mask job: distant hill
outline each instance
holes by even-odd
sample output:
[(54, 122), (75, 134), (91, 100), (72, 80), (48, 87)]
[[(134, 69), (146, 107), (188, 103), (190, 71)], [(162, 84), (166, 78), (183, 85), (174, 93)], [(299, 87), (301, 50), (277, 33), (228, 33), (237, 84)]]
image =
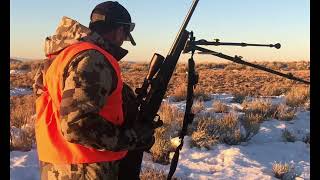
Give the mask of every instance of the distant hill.
[(22, 61), (20, 60), (15, 59), (11, 58), (10, 59), (10, 63), (22, 63)]

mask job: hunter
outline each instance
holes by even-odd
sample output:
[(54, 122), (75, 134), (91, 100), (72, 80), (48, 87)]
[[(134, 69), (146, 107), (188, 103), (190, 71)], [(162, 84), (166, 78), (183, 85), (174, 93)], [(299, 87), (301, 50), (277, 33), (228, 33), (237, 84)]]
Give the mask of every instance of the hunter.
[(35, 128), (41, 180), (54, 179), (65, 180), (92, 179), (96, 180), (105, 179), (109, 180), (118, 179), (139, 179), (140, 168), (143, 154), (137, 152), (142, 149), (148, 149), (154, 144), (154, 129), (135, 120), (137, 109), (136, 96), (130, 87), (123, 82), (121, 75), (121, 70), (118, 62), (129, 52), (121, 47), (124, 41), (130, 41), (133, 46), (135, 42), (131, 34), (135, 25), (131, 20), (131, 16), (125, 8), (117, 2), (108, 1), (97, 5), (91, 12), (89, 28), (68, 17), (63, 17), (56, 30), (56, 34), (45, 39), (45, 54), (47, 58), (38, 71), (35, 78), (34, 90), (37, 96), (36, 105), (36, 117)]

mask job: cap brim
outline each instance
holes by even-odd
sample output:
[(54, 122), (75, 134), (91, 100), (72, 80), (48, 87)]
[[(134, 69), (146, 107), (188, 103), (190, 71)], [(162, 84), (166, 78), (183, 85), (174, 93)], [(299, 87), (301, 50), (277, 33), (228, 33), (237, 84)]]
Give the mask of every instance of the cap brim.
[(133, 38), (131, 34), (132, 33), (129, 33), (126, 40), (131, 42), (131, 43), (134, 47), (136, 44), (136, 43)]

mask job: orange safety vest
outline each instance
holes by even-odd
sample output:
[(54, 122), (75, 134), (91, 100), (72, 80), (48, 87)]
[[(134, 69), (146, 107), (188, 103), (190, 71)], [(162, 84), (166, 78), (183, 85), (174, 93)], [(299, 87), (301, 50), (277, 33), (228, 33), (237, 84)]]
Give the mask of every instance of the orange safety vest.
[(122, 106), (122, 91), (123, 83), (119, 65), (117, 61), (112, 55), (96, 45), (86, 42), (81, 42), (70, 46), (63, 50), (54, 60), (43, 77), (44, 81), (45, 91), (36, 99), (36, 117), (35, 128), (38, 154), (39, 160), (52, 163), (72, 164), (83, 163), (106, 162), (122, 159), (127, 153), (127, 151), (111, 152), (113, 151), (100, 151), (93, 148), (84, 147), (84, 146), (66, 141), (61, 132), (60, 121), (60, 108), (62, 92), (62, 85), (63, 73), (66, 67), (73, 57), (83, 50), (94, 49), (102, 53), (110, 63), (116, 72), (118, 79), (117, 87), (110, 96), (106, 96), (106, 103), (99, 113), (102, 117), (116, 125), (120, 125), (124, 122)]

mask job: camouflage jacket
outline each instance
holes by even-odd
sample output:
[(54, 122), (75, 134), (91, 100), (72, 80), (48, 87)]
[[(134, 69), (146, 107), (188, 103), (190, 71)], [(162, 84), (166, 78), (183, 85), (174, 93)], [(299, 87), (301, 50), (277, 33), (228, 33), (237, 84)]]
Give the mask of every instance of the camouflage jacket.
[[(86, 50), (75, 56), (65, 70), (63, 77), (63, 88), (61, 105), (60, 109), (61, 125), (61, 130), (66, 139), (70, 142), (80, 144), (87, 147), (95, 148), (101, 150), (119, 151), (124, 150), (134, 150), (139, 142), (139, 137), (134, 129), (124, 126), (120, 126), (114, 125), (101, 117), (98, 113), (105, 103), (106, 95), (110, 94), (116, 87), (117, 81), (117, 77), (114, 70), (109, 62), (105, 60), (104, 55), (95, 50)], [(114, 56), (117, 60), (121, 60), (128, 52), (128, 51), (105, 41), (101, 36), (74, 20), (64, 16), (56, 30), (56, 34), (45, 39), (45, 54), (54, 56), (70, 45), (80, 41), (84, 41), (91, 42), (106, 50)], [(132, 109), (136, 109), (134, 101), (135, 95), (129, 86), (124, 84), (123, 93), (123, 104), (124, 118), (129, 117), (128, 113), (131, 113)], [(38, 94), (42, 92), (43, 85), (42, 82), (42, 75), (50, 65), (51, 59), (47, 59), (35, 77), (34, 91)]]

